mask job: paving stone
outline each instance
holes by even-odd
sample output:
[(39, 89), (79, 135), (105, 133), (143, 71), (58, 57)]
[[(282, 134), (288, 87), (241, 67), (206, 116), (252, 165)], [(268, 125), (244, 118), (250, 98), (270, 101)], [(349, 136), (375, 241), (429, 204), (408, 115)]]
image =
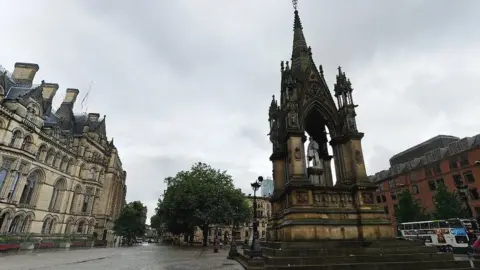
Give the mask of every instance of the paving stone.
[(5, 270), (69, 270), (73, 269), (80, 270), (125, 270), (129, 269), (142, 270), (238, 270), (244, 269), (237, 262), (226, 259), (228, 252), (228, 247), (222, 250), (218, 253), (213, 253), (213, 248), (204, 249), (196, 247), (182, 247), (162, 246), (154, 244), (144, 244), (140, 246), (113, 248), (52, 251), (48, 251), (26, 254), (19, 254), (0, 256), (0, 269)]

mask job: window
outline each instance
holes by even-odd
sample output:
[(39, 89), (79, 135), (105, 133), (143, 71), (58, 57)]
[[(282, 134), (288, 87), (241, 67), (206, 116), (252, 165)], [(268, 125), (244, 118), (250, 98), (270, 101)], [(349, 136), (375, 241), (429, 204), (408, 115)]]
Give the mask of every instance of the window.
[(461, 175), (457, 174), (455, 175), (452, 176), (452, 177), (455, 185), (458, 186), (463, 184), (463, 181)]
[(467, 182), (468, 183), (474, 183), (475, 181), (475, 179), (472, 173), (470, 172), (465, 172), (464, 174), (464, 178)]
[(12, 182), (11, 182), (9, 190), (7, 195), (7, 199), (13, 199), (14, 194), (17, 186), (18, 181), (20, 177), (21, 173), (17, 172), (13, 172), (11, 176)]
[(384, 195), (382, 195), (382, 201), (384, 202), (388, 201), (386, 199), (386, 196)]
[(389, 211), (388, 206), (385, 206), (384, 209), (385, 213), (388, 214), (389, 214)]
[(460, 166), (463, 168), (468, 166), (469, 164), (468, 155), (465, 155), (465, 154), (461, 156), (460, 159)]
[(439, 178), (441, 179), (437, 179), (436, 182), (437, 187), (440, 185), (445, 185), (443, 178)]
[(417, 185), (413, 185), (412, 188), (413, 195), (414, 194), (419, 194), (419, 190)]
[(84, 197), (84, 198), (82, 206), (81, 212), (86, 213), (88, 208), (89, 199), (90, 195), (89, 194), (85, 194)]
[(442, 173), (440, 165), (440, 163), (436, 163), (433, 168), (433, 169), (435, 173), (436, 174), (440, 174)]
[(96, 172), (95, 168), (90, 168), (89, 173), (89, 179), (94, 180), (95, 180), (95, 176)]
[(382, 203), (382, 201), (381, 196), (376, 196), (377, 203)]
[(14, 132), (10, 141), (9, 145), (10, 147), (14, 147), (16, 144), (17, 140), (21, 139), (22, 133), (18, 130)]
[(479, 193), (478, 192), (477, 188), (473, 188), (469, 189), (469, 191), (470, 195), (472, 199), (473, 200), (478, 200), (480, 197)]
[(397, 200), (397, 198), (396, 193), (392, 192), (391, 195), (391, 199), (393, 200)]
[(83, 233), (83, 231), (85, 223), (84, 221), (80, 221), (78, 224), (77, 229), (77, 233)]
[(389, 188), (394, 188), (395, 186), (395, 182), (392, 178), (391, 180), (388, 180), (388, 184)]
[(458, 164), (458, 160), (456, 159), (452, 160), (449, 161), (450, 170), (454, 170), (459, 168)]
[(429, 188), (431, 191), (435, 191), (436, 190), (436, 186), (434, 181), (428, 181)]
[(30, 204), (31, 202), (35, 187), (39, 177), (39, 173), (36, 171), (32, 173), (27, 177), (27, 180), (23, 190), (21, 196), (19, 203), (22, 204)]

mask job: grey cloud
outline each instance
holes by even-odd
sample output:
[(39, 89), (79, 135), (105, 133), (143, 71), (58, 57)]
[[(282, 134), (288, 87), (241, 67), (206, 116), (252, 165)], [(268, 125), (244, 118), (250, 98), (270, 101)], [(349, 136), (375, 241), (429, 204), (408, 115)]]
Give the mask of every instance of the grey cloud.
[[(76, 1), (59, 1), (28, 2), (16, 1), (9, 4), (11, 10), (22, 10), (22, 21), (18, 21), (18, 15), (4, 9), (0, 10), (4, 22), (3, 35), (10, 40), (2, 44), (0, 63), (8, 68), (16, 61), (34, 61), (41, 66), (37, 79), (60, 83), (61, 88), (79, 87), (83, 98), (91, 80), (95, 81), (88, 102), (88, 110), (107, 115), (107, 134), (114, 137), (128, 174), (128, 200), (144, 200), (150, 208), (150, 215), (163, 188), (163, 178), (202, 160), (218, 168), (228, 170), (245, 193), (251, 193), (250, 183), (259, 175), (270, 176), (271, 170), (267, 115), (272, 93), (278, 96), (280, 83), (279, 62), (290, 58), (292, 42), (292, 8), (290, 2), (273, 0), (257, 1), (209, 1)], [(300, 1), (299, 8), (307, 42), (311, 47), (316, 64), (323, 64), (329, 87), (333, 86), (337, 66), (341, 65), (352, 80), (355, 100), (358, 104), (358, 127), (366, 134), (363, 143), (368, 172), (373, 173), (387, 167), (390, 156), (439, 133), (467, 136), (476, 133), (476, 116), (480, 110), (475, 104), (475, 86), (480, 84), (479, 37), (475, 28), (479, 23), (480, 2), (473, 0), (457, 2), (443, 0), (391, 2), (378, 0), (352, 1), (323, 1)], [(55, 105), (61, 102), (63, 90), (59, 90)], [(76, 104), (77, 111), (83, 110)]]

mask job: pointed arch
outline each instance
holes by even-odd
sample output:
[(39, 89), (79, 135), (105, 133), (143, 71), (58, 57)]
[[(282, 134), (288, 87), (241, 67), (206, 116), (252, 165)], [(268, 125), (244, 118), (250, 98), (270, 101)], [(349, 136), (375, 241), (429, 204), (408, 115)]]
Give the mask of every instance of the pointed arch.
[(67, 181), (65, 178), (61, 177), (55, 181), (52, 192), (49, 208), (50, 211), (58, 212), (61, 210), (63, 199), (64, 198), (67, 187)]
[(95, 181), (97, 180), (98, 168), (97, 170), (96, 166), (91, 166), (93, 167), (90, 167), (88, 174), (88, 179), (91, 180)]
[(86, 170), (86, 164), (84, 163), (82, 163), (79, 168), (78, 176), (79, 178), (83, 179), (85, 178)]
[(60, 166), (59, 164), (59, 169), (64, 172), (66, 172), (68, 163), (68, 159), (67, 155), (63, 155), (61, 159)]
[(12, 136), (10, 141), (9, 144), (10, 147), (17, 147), (23, 136), (23, 131), (17, 128), (12, 131)]
[(83, 218), (81, 218), (76, 221), (76, 229), (75, 233), (80, 234), (85, 234), (87, 231), (88, 222), (87, 219)]
[(73, 217), (69, 217), (65, 223), (66, 224), (64, 233), (67, 234), (71, 234), (73, 231), (74, 221)]
[(31, 223), (35, 220), (35, 214), (31, 211), (29, 212), (27, 212), (20, 228), (20, 232), (22, 233), (26, 233), (30, 232)]
[(24, 187), (20, 197), (19, 204), (24, 204), (33, 206), (35, 203), (38, 196), (37, 196), (39, 192), (41, 187), (45, 180), (45, 175), (44, 171), (40, 168), (39, 169), (38, 167), (31, 170), (27, 177), (27, 180)]
[(47, 152), (46, 159), (45, 158), (45, 163), (49, 165), (52, 165), (55, 155), (55, 150), (54, 148), (50, 148)]
[(52, 163), (52, 167), (55, 168), (59, 169), (61, 161), (61, 152), (59, 151), (55, 154), (54, 159)]
[(303, 130), (307, 130), (309, 123), (308, 123), (310, 115), (317, 114), (315, 118), (319, 118), (317, 116), (321, 116), (321, 120), (318, 119), (319, 123), (327, 126), (330, 132), (332, 137), (340, 134), (339, 127), (340, 125), (337, 111), (333, 111), (331, 107), (330, 109), (324, 102), (322, 102), (317, 99), (314, 99), (305, 104), (300, 120), (301, 125)]
[(21, 146), (21, 149), (24, 150), (28, 152), (30, 152), (33, 144), (33, 140), (31, 136), (29, 135), (25, 135), (27, 136), (24, 136)]
[(82, 186), (78, 184), (74, 187), (73, 192), (73, 197), (70, 208), (70, 213), (73, 214), (77, 213), (80, 209), (79, 210), (80, 199), (83, 193), (83, 188), (81, 187)]
[(38, 162), (44, 162), (46, 158), (47, 154), (47, 145), (43, 143), (42, 143), (39, 148), (37, 152), (36, 158)]
[(88, 222), (88, 225), (87, 234), (90, 234), (88, 235), (92, 234), (95, 228), (95, 220), (96, 222), (95, 218), (91, 218)]
[(66, 173), (70, 175), (73, 175), (74, 173), (75, 160), (72, 158), (70, 158), (67, 164)]

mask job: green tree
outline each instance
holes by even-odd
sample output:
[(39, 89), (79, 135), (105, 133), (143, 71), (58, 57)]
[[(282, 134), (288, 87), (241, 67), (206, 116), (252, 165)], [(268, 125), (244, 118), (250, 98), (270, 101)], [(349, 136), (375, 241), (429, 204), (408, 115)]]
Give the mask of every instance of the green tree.
[(162, 224), (162, 222), (159, 216), (157, 215), (159, 214), (154, 214), (150, 219), (150, 224), (151, 228), (156, 229), (158, 231), (160, 231)]
[(159, 202), (157, 210), (157, 214), (167, 227), (169, 231), (175, 234), (186, 233), (191, 234), (197, 226), (201, 228), (203, 232), (204, 239), (203, 246), (207, 245), (209, 226), (213, 224), (238, 224), (243, 223), (251, 217), (251, 210), (241, 190), (234, 187), (232, 177), (225, 171), (217, 170), (204, 163), (195, 163), (189, 171), (181, 171), (174, 177), (169, 177), (164, 180), (167, 185), (167, 189), (163, 197)]
[(398, 200), (398, 204), (395, 210), (395, 215), (398, 223), (409, 222), (415, 221), (428, 220), (429, 216), (425, 212), (425, 210), (413, 197), (409, 190), (405, 190), (400, 193)]
[(114, 228), (116, 235), (122, 236), (126, 238), (128, 243), (131, 244), (134, 237), (139, 237), (144, 236), (146, 228), (145, 225), (147, 209), (140, 201), (135, 201), (126, 205), (122, 211), (120, 215), (115, 222)]
[(468, 212), (463, 203), (456, 192), (449, 192), (446, 187), (442, 182), (437, 187), (436, 193), (434, 197), (435, 211), (434, 216), (438, 219), (461, 218), (468, 218)]

